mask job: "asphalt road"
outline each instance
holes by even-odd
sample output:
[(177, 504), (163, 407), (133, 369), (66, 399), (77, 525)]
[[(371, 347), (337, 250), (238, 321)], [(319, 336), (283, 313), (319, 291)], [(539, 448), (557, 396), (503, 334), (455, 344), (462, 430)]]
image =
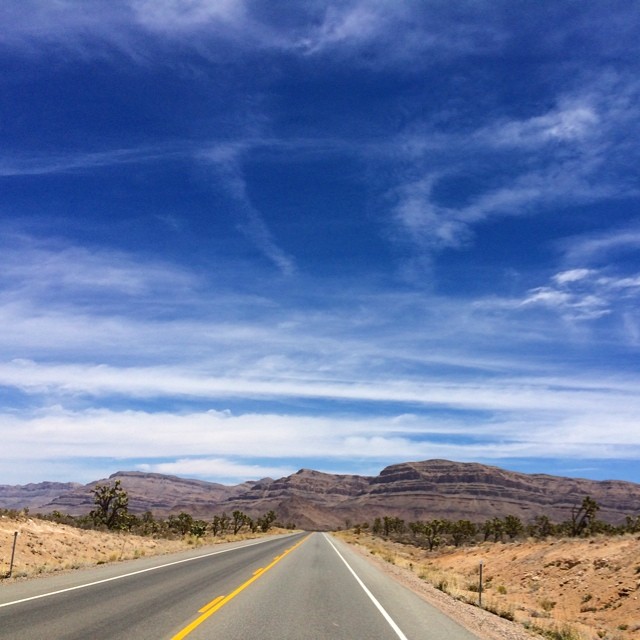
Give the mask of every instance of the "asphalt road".
[(110, 565), (63, 575), (0, 586), (0, 638), (27, 640), (169, 640), (222, 638), (232, 640), (470, 640), (475, 637), (349, 549), (347, 545), (326, 534), (315, 533), (283, 536)]

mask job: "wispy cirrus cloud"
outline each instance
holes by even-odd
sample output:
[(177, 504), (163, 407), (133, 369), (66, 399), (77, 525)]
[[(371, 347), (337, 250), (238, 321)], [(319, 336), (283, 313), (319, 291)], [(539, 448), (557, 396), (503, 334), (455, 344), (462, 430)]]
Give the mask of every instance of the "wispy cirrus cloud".
[(575, 104), (565, 106), (542, 115), (519, 121), (509, 121), (493, 125), (486, 130), (478, 133), (478, 138), (486, 138), (486, 143), (495, 145), (521, 149), (541, 146), (566, 141), (580, 141), (593, 136), (600, 122), (598, 115), (590, 105)]
[[(549, 25), (549, 3), (542, 2), (528, 8), (527, 21), (514, 20), (509, 2), (475, 2), (460, 6), (434, 1), (417, 3), (412, 0), (322, 0), (283, 6), (266, 1), (250, 2), (246, 0), (115, 0), (109, 3), (87, 0), (81, 4), (67, 0), (52, 3), (45, 0), (6, 0), (0, 9), (0, 19), (5, 26), (0, 37), (0, 45), (38, 55), (51, 50), (64, 50), (84, 58), (109, 56), (111, 50), (125, 54), (140, 64), (149, 64), (160, 49), (177, 44), (208, 58), (228, 58), (229, 44), (237, 51), (273, 51), (309, 57), (335, 57), (371, 69), (392, 69), (410, 74), (437, 61), (522, 50), (523, 42), (531, 51), (551, 58), (584, 42), (594, 57), (605, 55), (632, 56), (636, 48), (633, 8), (617, 7), (615, 13), (593, 4), (575, 7), (568, 18)], [(546, 38), (538, 37), (543, 28), (551, 31)]]
[[(541, 211), (546, 211), (552, 206), (564, 206), (570, 203), (587, 203), (631, 195), (632, 191), (619, 189), (614, 182), (592, 183), (590, 178), (597, 174), (600, 163), (569, 161), (522, 173), (501, 186), (485, 191), (477, 196), (467, 205), (459, 207), (444, 206), (438, 203), (433, 194), (438, 178), (427, 173), (426, 177), (403, 184), (395, 190), (398, 202), (394, 209), (394, 217), (408, 235), (418, 246), (429, 249), (464, 246), (473, 236), (474, 225), (491, 218), (533, 215)], [(445, 175), (446, 171), (439, 170), (439, 175)]]
[(615, 258), (616, 253), (636, 252), (640, 245), (640, 228), (633, 226), (626, 228), (613, 228), (602, 232), (568, 238), (559, 243), (567, 264), (597, 264)]
[(206, 30), (222, 39), (233, 35), (236, 30), (245, 31), (249, 24), (243, 0), (222, 0), (213, 2), (209, 0), (197, 0), (187, 3), (164, 0), (153, 2), (145, 0), (115, 0), (107, 4), (94, 0), (80, 4), (66, 0), (53, 3), (40, 0), (9, 1), (0, 8), (0, 16), (5, 26), (0, 42), (7, 47), (38, 56), (52, 47), (65, 50), (83, 58), (101, 58), (113, 51), (121, 52), (143, 65), (149, 62), (150, 47), (149, 36), (160, 38), (191, 39), (192, 46), (196, 44), (194, 36)]
[[(431, 66), (438, 61), (469, 55), (481, 55), (501, 50), (507, 43), (508, 35), (500, 21), (480, 3), (466, 6), (464, 11), (439, 3), (416, 3), (409, 0), (350, 0), (346, 2), (318, 2), (311, 5), (308, 14), (304, 16), (298, 38), (292, 42), (293, 48), (308, 56), (335, 55), (343, 59), (347, 57), (355, 64), (370, 69), (384, 69), (395, 68), (404, 73), (412, 73), (416, 65), (422, 68)], [(412, 68), (406, 67), (409, 60)]]
[(0, 156), (0, 176), (6, 177), (48, 175), (78, 172), (87, 172), (120, 165), (139, 164), (147, 164), (162, 161), (189, 158), (193, 152), (189, 145), (163, 144), (157, 144), (152, 146), (143, 145), (138, 147), (97, 151), (83, 151), (64, 153), (35, 154), (30, 155), (11, 153), (6, 153)]
[(171, 0), (129, 0), (128, 4), (136, 22), (150, 30), (162, 32), (188, 30), (206, 27), (207, 25), (218, 24), (231, 26), (247, 21), (248, 8), (245, 0), (192, 0), (187, 3)]
[[(223, 45), (232, 42), (237, 50), (272, 50), (307, 55), (345, 54), (370, 66), (397, 64), (423, 54), (451, 56), (494, 49), (506, 38), (498, 22), (486, 20), (488, 15), (482, 8), (469, 7), (469, 13), (448, 11), (445, 5), (436, 4), (418, 7), (413, 2), (402, 0), (350, 0), (346, 3), (323, 0), (282, 8), (272, 3), (255, 3), (242, 0), (192, 0), (187, 3), (170, 0), (116, 0), (108, 4), (89, 0), (80, 6), (73, 2), (50, 3), (37, 0), (7, 0), (0, 13), (6, 27), (0, 40), (6, 46), (35, 53), (51, 46), (62, 47), (82, 56), (104, 56), (107, 46), (126, 54), (143, 64), (150, 60), (149, 39), (153, 39), (155, 47), (176, 41), (207, 57), (226, 56)], [(377, 55), (382, 41), (385, 56)]]
[(571, 411), (579, 404), (581, 411), (595, 410), (614, 401), (638, 407), (628, 382), (613, 379), (596, 387), (591, 380), (573, 379), (570, 385), (563, 385), (555, 378), (553, 383), (543, 377), (501, 376), (486, 382), (475, 378), (462, 382), (426, 377), (419, 381), (397, 377), (371, 380), (365, 377), (342, 380), (326, 374), (324, 378), (293, 378), (282, 372), (249, 375), (245, 372), (225, 376), (201, 370), (195, 365), (152, 366), (148, 367), (42, 363), (23, 360), (0, 363), (0, 384), (34, 394), (85, 395), (104, 398), (126, 395), (135, 398), (172, 397), (181, 396), (211, 401), (223, 399), (246, 398), (273, 400), (290, 398), (352, 401), (358, 403), (390, 403), (427, 408), (445, 408), (462, 411), (514, 412), (519, 411)]
[(145, 268), (141, 270), (139, 263), (126, 253), (112, 250), (100, 249), (91, 250), (83, 247), (51, 242), (40, 242), (14, 235), (11, 242), (2, 247), (4, 267), (0, 272), (0, 285), (11, 297), (18, 292), (23, 300), (45, 297), (50, 300), (54, 297), (67, 300), (83, 293), (89, 294), (96, 300), (104, 300), (109, 291), (123, 297), (158, 296), (161, 291), (171, 291), (173, 295), (182, 291), (191, 290), (197, 288), (197, 279), (194, 274), (184, 269), (158, 261), (146, 263)]
[(242, 168), (242, 157), (249, 147), (254, 146), (246, 143), (241, 142), (217, 145), (199, 153), (198, 157), (210, 163), (218, 174), (225, 190), (229, 194), (236, 206), (236, 210), (240, 217), (238, 228), (285, 276), (291, 275), (295, 270), (295, 263), (292, 257), (278, 246), (262, 215), (252, 202), (247, 191), (247, 187)]
[(110, 167), (131, 164), (145, 165), (176, 160), (203, 163), (214, 168), (214, 175), (235, 205), (235, 212), (239, 219), (237, 227), (285, 276), (295, 272), (295, 261), (279, 247), (262, 215), (254, 205), (249, 197), (242, 167), (243, 155), (253, 149), (274, 146), (279, 152), (282, 147), (292, 148), (290, 144), (251, 136), (236, 141), (216, 144), (164, 144), (106, 151), (16, 157), (12, 154), (0, 158), (0, 176), (8, 177), (89, 172)]
[[(469, 375), (494, 375), (506, 370), (532, 371), (534, 359), (515, 365), (510, 350), (511, 340), (522, 346), (567, 340), (564, 319), (583, 319), (610, 316), (618, 318), (637, 301), (637, 273), (622, 274), (590, 268), (564, 270), (540, 286), (509, 298), (451, 299), (414, 292), (402, 292), (381, 288), (371, 293), (353, 281), (318, 282), (302, 274), (292, 274), (285, 292), (266, 275), (249, 287), (240, 264), (218, 265), (218, 277), (212, 278), (166, 261), (145, 259), (125, 253), (51, 241), (18, 240), (15, 234), (4, 250), (4, 269), (0, 275), (1, 353), (10, 359), (74, 361), (109, 364), (124, 356), (152, 363), (193, 361), (196, 379), (202, 370), (222, 379), (223, 372), (269, 378), (326, 379), (345, 377), (355, 380), (373, 379), (381, 375), (408, 378), (448, 369)], [(551, 310), (542, 325), (529, 312)], [(313, 303), (307, 310), (303, 302), (312, 295)], [(79, 380), (88, 372), (77, 372)]]
[[(463, 246), (472, 239), (474, 228), (483, 221), (503, 217), (529, 216), (547, 212), (554, 207), (618, 200), (636, 196), (639, 190), (630, 170), (630, 158), (637, 158), (637, 149), (629, 148), (628, 137), (630, 131), (640, 131), (640, 110), (637, 106), (640, 86), (634, 78), (602, 71), (598, 82), (588, 81), (556, 96), (556, 106), (541, 113), (523, 118), (499, 119), (472, 130), (456, 131), (434, 124), (422, 128), (413, 123), (413, 131), (398, 137), (395, 147), (398, 175), (405, 177), (393, 191), (396, 197), (393, 217), (409, 238), (425, 250)], [(449, 183), (449, 191), (455, 190), (456, 181), (464, 185), (468, 177), (477, 173), (487, 177), (486, 184), (478, 184), (462, 204), (452, 204), (438, 192), (442, 183)], [(493, 166), (493, 175), (486, 169)]]
[[(307, 54), (316, 54), (326, 49), (341, 45), (358, 46), (376, 36), (382, 31), (385, 20), (389, 15), (384, 16), (383, 9), (388, 14), (393, 14), (393, 10), (387, 3), (379, 2), (351, 2), (338, 6), (327, 6), (320, 24), (300, 39), (298, 45)], [(396, 3), (396, 9), (402, 4)]]

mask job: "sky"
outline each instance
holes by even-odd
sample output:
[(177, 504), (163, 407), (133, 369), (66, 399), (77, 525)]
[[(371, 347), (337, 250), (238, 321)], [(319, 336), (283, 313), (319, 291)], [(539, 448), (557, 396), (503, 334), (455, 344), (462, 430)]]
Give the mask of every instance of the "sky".
[(640, 3), (636, 1), (392, 0), (4, 0), (0, 6), (0, 390), (0, 484), (58, 481), (90, 482), (123, 469), (156, 472), (231, 484), (308, 469), (376, 476), (386, 465), (434, 458), (494, 465), (515, 471), (640, 482)]

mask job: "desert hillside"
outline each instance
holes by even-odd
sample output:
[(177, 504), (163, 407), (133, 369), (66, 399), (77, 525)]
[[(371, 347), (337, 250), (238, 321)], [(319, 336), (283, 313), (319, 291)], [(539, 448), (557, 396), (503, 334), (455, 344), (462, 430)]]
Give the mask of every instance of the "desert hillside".
[(4, 515), (0, 517), (0, 576), (5, 576), (9, 571), (15, 532), (18, 532), (13, 571), (13, 578), (24, 578), (56, 571), (67, 570), (150, 555), (174, 552), (188, 547), (192, 540), (176, 540), (156, 539), (121, 533), (110, 533), (81, 529), (26, 516), (15, 518)]
[(534, 632), (556, 634), (548, 636), (561, 640), (633, 640), (640, 637), (640, 537), (636, 534), (614, 537), (599, 537), (588, 539), (562, 539), (483, 544), (459, 549), (447, 548), (432, 552), (362, 534), (358, 536), (345, 532), (344, 536), (364, 552), (375, 557), (398, 577), (419, 590), (436, 589), (464, 602), (478, 603), (479, 565), (483, 562), (483, 607)]

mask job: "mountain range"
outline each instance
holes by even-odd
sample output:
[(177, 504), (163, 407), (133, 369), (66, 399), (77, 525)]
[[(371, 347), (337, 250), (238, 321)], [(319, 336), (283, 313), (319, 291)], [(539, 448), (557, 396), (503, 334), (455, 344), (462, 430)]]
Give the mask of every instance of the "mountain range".
[(399, 517), (409, 521), (443, 518), (451, 520), (464, 519), (481, 522), (488, 518), (515, 515), (527, 523), (540, 514), (558, 523), (570, 518), (571, 509), (589, 495), (600, 505), (599, 518), (613, 524), (624, 522), (625, 517), (640, 515), (640, 484), (622, 481), (602, 481), (537, 474), (526, 474), (475, 463), (462, 463), (443, 460), (397, 463), (385, 468), (376, 476), (340, 475), (305, 469), (279, 479), (266, 478), (233, 486), (154, 473), (123, 471), (87, 484), (46, 482), (24, 485), (0, 485), (0, 508), (15, 509), (29, 508), (31, 512), (48, 513), (55, 510), (73, 515), (87, 514), (93, 507), (92, 490), (96, 485), (120, 480), (129, 497), (130, 510), (135, 513), (150, 511), (157, 517), (183, 511), (202, 518), (238, 510), (255, 517), (273, 509), (281, 522), (292, 523), (307, 529), (334, 529), (384, 516)]

